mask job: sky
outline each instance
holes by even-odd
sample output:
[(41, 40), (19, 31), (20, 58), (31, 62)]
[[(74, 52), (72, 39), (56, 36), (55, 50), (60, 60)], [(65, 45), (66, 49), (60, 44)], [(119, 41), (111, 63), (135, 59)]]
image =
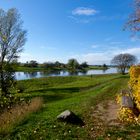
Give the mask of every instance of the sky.
[(40, 63), (47, 62), (52, 62), (59, 61), (67, 64), (68, 59), (73, 58), (77, 59), (80, 63), (85, 61), (92, 65), (101, 64), (110, 64), (111, 59), (116, 55), (122, 53), (129, 53), (135, 55), (140, 61), (140, 40), (136, 37), (131, 37), (131, 32), (127, 31), (123, 31), (124, 26), (127, 21), (130, 14), (133, 10), (132, 4), (134, 0), (0, 0), (0, 8), (7, 10), (11, 8), (17, 8), (20, 14), (23, 21), (24, 21), (23, 28), (27, 30), (27, 41), (24, 47), (24, 51), (21, 53), (20, 62), (24, 62), (32, 60), (35, 60)]

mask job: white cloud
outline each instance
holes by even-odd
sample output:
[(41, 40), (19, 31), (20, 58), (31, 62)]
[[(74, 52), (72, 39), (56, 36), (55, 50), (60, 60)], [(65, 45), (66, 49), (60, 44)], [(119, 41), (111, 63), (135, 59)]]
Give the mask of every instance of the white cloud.
[(93, 53), (95, 52), (92, 53), (82, 54), (71, 56), (71, 58), (76, 58), (80, 63), (85, 61), (89, 63), (87, 64), (101, 64), (101, 65), (105, 63), (108, 64), (110, 64), (111, 59), (116, 55), (120, 54), (121, 53), (129, 53), (136, 56), (138, 59), (139, 61), (140, 59), (140, 48), (137, 47), (125, 49), (122, 49), (114, 47), (115, 48), (111, 47), (113, 48), (109, 48), (111, 49), (103, 52), (97, 52)]
[(75, 17), (73, 16), (69, 16), (67, 17), (76, 22), (78, 22), (78, 19)]
[(24, 62), (32, 60), (36, 60), (36, 58), (32, 55), (28, 53), (21, 53), (19, 60), (20, 62)]
[(90, 64), (99, 64), (108, 63), (109, 59), (109, 56), (108, 56), (101, 52), (102, 53), (90, 53), (83, 55), (83, 62), (85, 60)]
[(49, 62), (56, 62), (57, 61), (66, 63), (68, 59), (65, 55), (65, 57), (60, 57), (62, 56), (59, 57), (51, 55), (53, 56), (46, 56), (42, 55), (34, 54), (33, 55), (29, 53), (23, 53), (25, 52), (21, 53), (19, 60), (19, 62), (23, 62), (24, 63), (28, 61), (35, 60), (40, 63)]
[(79, 7), (75, 9), (72, 11), (73, 16), (74, 15), (82, 15), (89, 16), (97, 14), (99, 12), (97, 10), (90, 8), (83, 7)]
[(140, 57), (140, 48), (132, 48), (124, 50), (123, 49), (122, 53), (128, 53), (138, 56), (136, 57)]
[[(127, 18), (126, 15), (118, 14), (119, 15), (107, 16), (104, 15), (103, 17), (102, 15), (91, 17), (91, 16), (95, 15), (101, 11), (98, 11), (92, 8), (83, 7), (79, 7), (77, 8), (72, 11), (72, 15), (68, 16), (68, 18), (69, 18), (76, 22), (77, 23), (91, 23), (91, 22), (93, 23), (97, 21), (101, 21), (99, 22), (106, 21), (112, 21), (117, 20), (115, 21), (122, 20), (123, 20)], [(108, 39), (104, 41), (109, 41), (110, 41), (110, 37), (109, 40)], [(111, 38), (112, 40), (112, 37)]]

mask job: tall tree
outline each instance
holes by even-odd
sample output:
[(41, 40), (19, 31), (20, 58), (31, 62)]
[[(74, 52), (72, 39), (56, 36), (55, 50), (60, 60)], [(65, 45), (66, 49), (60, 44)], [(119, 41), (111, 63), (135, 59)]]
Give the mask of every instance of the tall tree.
[(78, 61), (75, 59), (69, 59), (67, 65), (69, 69), (74, 70), (78, 69), (79, 65)]
[(34, 60), (31, 60), (28, 65), (30, 67), (38, 67), (38, 62)]
[(20, 15), (16, 9), (12, 8), (7, 11), (5, 11), (2, 9), (0, 9), (0, 87), (2, 95), (6, 96), (10, 91), (9, 90), (13, 84), (14, 80), (14, 70), (13, 63), (17, 62), (20, 52), (22, 52), (23, 48), (24, 43), (25, 45), (26, 39), (26, 31), (22, 29), (23, 22), (22, 21), (20, 17)]
[(126, 69), (132, 65), (136, 63), (137, 59), (135, 56), (127, 53), (123, 54), (116, 55), (112, 60), (111, 63), (117, 66), (122, 74), (125, 74)]
[(84, 63), (80, 64), (80, 67), (83, 68), (87, 68), (88, 66), (87, 62), (82, 62)]

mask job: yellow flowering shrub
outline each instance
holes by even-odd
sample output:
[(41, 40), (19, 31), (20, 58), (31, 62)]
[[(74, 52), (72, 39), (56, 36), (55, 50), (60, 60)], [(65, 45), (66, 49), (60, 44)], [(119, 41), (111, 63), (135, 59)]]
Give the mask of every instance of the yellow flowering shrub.
[(136, 91), (138, 88), (138, 84), (140, 84), (140, 66), (132, 66), (129, 71), (130, 75), (129, 85), (133, 91)]
[[(138, 112), (140, 112), (140, 65), (138, 66), (132, 66), (129, 71), (130, 75), (130, 79), (128, 83), (130, 89), (132, 93), (133, 99), (133, 101), (135, 105), (133, 109), (132, 108), (122, 107), (120, 109), (118, 113), (119, 115), (119, 119), (123, 121), (131, 123), (135, 123), (140, 124), (140, 114), (138, 117), (134, 110), (137, 109)], [(120, 95), (117, 97), (117, 101), (120, 105), (122, 97), (124, 95)], [(126, 95), (124, 96), (128, 96), (130, 95)]]
[(118, 115), (120, 120), (124, 122), (135, 123), (136, 123), (137, 118), (136, 117), (133, 112), (130, 108), (126, 108), (122, 107), (123, 108), (120, 108)]
[(134, 97), (134, 101), (136, 105), (136, 106), (139, 110), (140, 112), (140, 66), (132, 66), (130, 69), (130, 75), (129, 86), (131, 87), (133, 96)]

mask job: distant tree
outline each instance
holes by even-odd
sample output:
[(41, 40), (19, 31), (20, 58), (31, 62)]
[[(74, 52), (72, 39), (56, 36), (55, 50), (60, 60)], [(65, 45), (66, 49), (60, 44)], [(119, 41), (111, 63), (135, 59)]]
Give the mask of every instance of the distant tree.
[(45, 62), (45, 64), (44, 62), (42, 66), (44, 67), (42, 68), (53, 69), (55, 68), (55, 64), (52, 62)]
[(26, 63), (22, 64), (24, 65), (22, 66), (29, 67), (29, 62), (27, 60)]
[(13, 64), (15, 64), (16, 63), (20, 53), (23, 49), (23, 45), (25, 44), (26, 38), (26, 31), (22, 29), (22, 23), (23, 23), (17, 10), (15, 9), (10, 9), (7, 11), (2, 10), (4, 9), (0, 9), (0, 90), (1, 94), (0, 96), (6, 96), (10, 94), (10, 89), (14, 84), (14, 69), (15, 69)]
[(61, 68), (66, 68), (67, 67), (66, 64), (62, 63), (61, 64)]
[(87, 68), (88, 66), (87, 62), (84, 62), (80, 64), (80, 67), (83, 68)]
[(67, 65), (68, 68), (72, 70), (74, 70), (78, 69), (79, 65), (78, 61), (75, 59), (69, 59)]
[(29, 67), (38, 67), (38, 62), (34, 60), (31, 60), (28, 64)]
[(60, 68), (61, 67), (61, 63), (58, 61), (57, 61), (54, 63), (55, 67)]
[(105, 64), (104, 63), (102, 67), (105, 69), (107, 69), (109, 67)]
[(41, 64), (42, 69), (43, 68), (46, 68), (46, 62), (45, 62)]
[(137, 59), (135, 56), (127, 53), (123, 54), (116, 55), (112, 60), (111, 63), (117, 66), (123, 75), (124, 74), (125, 74), (126, 69), (132, 65), (136, 63)]

